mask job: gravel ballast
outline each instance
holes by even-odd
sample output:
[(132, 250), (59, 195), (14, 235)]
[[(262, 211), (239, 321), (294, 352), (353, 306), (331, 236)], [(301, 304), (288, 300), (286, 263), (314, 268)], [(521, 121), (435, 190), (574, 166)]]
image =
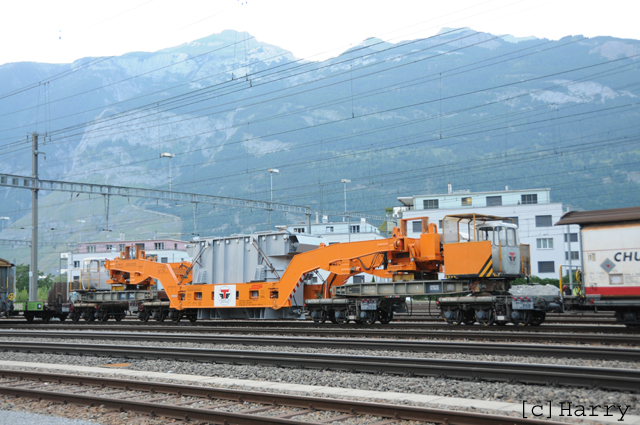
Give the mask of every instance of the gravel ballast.
[[(557, 365), (603, 368), (632, 369), (636, 370), (640, 369), (640, 362), (614, 361), (586, 359), (563, 358), (505, 355), (488, 355), (453, 353), (419, 352), (351, 349), (341, 348), (327, 348), (257, 345), (251, 346), (250, 351), (326, 354), (340, 355), (409, 358), (480, 361), (507, 363), (517, 363)], [(183, 348), (226, 350), (248, 351), (247, 345), (237, 344), (206, 344), (186, 342), (182, 343), (173, 343), (154, 341), (124, 341), (121, 345), (170, 348), (168, 347)], [(0, 338), (0, 341), (9, 341), (14, 342), (21, 341), (30, 342), (53, 343), (85, 344), (91, 343), (104, 345), (114, 343), (109, 340), (104, 341), (80, 339), (32, 338), (21, 338)], [(640, 360), (640, 349), (638, 349), (638, 357)], [(570, 345), (562, 345), (567, 349)]]
[(328, 371), (293, 369), (264, 366), (210, 364), (160, 360), (139, 360), (85, 356), (81, 357), (52, 354), (18, 353), (4, 353), (3, 360), (49, 363), (84, 366), (101, 366), (106, 364), (131, 363), (128, 369), (134, 370), (204, 376), (322, 386), (386, 392), (394, 392), (452, 397), (505, 402), (518, 404), (523, 402), (544, 404), (551, 400), (555, 403), (566, 401), (583, 404), (613, 404), (630, 405), (629, 414), (638, 414), (640, 410), (640, 398), (638, 394), (592, 389), (542, 386), (485, 382), (463, 381), (431, 377), (408, 377)]

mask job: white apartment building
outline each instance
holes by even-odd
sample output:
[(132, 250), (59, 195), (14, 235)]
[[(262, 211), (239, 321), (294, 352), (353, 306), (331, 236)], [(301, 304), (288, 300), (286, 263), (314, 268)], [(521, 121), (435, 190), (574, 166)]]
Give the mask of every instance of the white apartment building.
[(119, 256), (126, 246), (134, 246), (145, 251), (147, 256), (152, 255), (157, 256), (157, 261), (163, 263), (170, 263), (184, 261), (190, 261), (191, 257), (186, 253), (186, 246), (187, 242), (169, 239), (162, 240), (147, 240), (113, 241), (84, 243), (80, 243), (75, 251), (65, 253), (61, 254), (61, 260), (67, 262), (67, 280), (70, 284), (72, 281), (79, 282), (83, 281), (87, 279), (87, 274), (88, 264), (94, 261), (91, 265), (91, 269), (97, 269), (94, 273), (98, 274), (97, 281), (106, 281), (106, 270), (103, 268), (105, 259), (112, 260)]
[[(519, 227), (520, 243), (530, 245), (531, 253), (531, 274), (543, 278), (558, 278), (560, 265), (580, 266), (579, 237), (579, 226), (554, 226), (564, 213), (562, 204), (551, 202), (550, 189), (509, 190), (489, 192), (471, 192), (467, 190), (453, 191), (450, 184), (448, 193), (440, 194), (418, 195), (410, 197), (397, 197), (403, 206), (394, 208), (394, 213), (401, 213), (401, 217), (407, 219), (428, 216), (430, 223), (436, 223), (441, 232), (443, 218), (448, 215), (471, 213), (499, 216), (512, 219)], [(420, 233), (421, 225), (419, 221), (415, 221), (407, 227), (409, 236), (416, 236)]]

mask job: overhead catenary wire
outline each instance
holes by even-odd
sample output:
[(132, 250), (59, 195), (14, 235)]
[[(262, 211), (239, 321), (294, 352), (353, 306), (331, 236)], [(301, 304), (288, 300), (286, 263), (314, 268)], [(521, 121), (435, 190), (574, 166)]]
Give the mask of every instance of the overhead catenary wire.
[[(547, 76), (543, 76), (545, 77), (540, 77), (542, 78), (549, 77)], [(487, 88), (489, 89), (485, 89), (483, 90), (488, 90), (492, 88)], [(565, 72), (569, 72), (571, 71), (567, 71)], [(386, 111), (381, 111), (384, 112)], [(464, 95), (463, 93), (462, 95)], [(262, 137), (264, 137), (263, 135)]]

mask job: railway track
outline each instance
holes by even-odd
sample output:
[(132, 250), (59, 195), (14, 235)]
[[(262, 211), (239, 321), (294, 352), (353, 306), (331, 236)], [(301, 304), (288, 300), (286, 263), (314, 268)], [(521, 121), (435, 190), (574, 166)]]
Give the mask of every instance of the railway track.
[(489, 333), (504, 334), (508, 333), (514, 336), (519, 333), (534, 334), (564, 333), (581, 334), (610, 334), (623, 335), (640, 335), (640, 331), (620, 325), (606, 326), (598, 326), (542, 325), (537, 327), (525, 326), (457, 326), (444, 323), (393, 323), (386, 325), (376, 324), (372, 325), (354, 324), (341, 325), (325, 324), (320, 325), (306, 321), (301, 322), (297, 321), (284, 322), (274, 321), (230, 321), (226, 320), (178, 323), (164, 322), (143, 322), (137, 321), (79, 323), (67, 322), (28, 323), (10, 320), (12, 321), (0, 321), (0, 329), (24, 329), (77, 330), (123, 330), (177, 332), (245, 332), (269, 334), (287, 332), (314, 335), (333, 334), (338, 335), (369, 336), (374, 335), (382, 337), (394, 336), (397, 332), (403, 337), (429, 337), (436, 333), (447, 332), (451, 334), (460, 333), (468, 334), (470, 338), (479, 338), (471, 335), (472, 333), (483, 334)]
[(497, 381), (527, 384), (573, 386), (635, 392), (640, 388), (640, 371), (636, 370), (518, 363), (496, 363), (477, 361), (408, 358), (372, 356), (334, 355), (329, 354), (232, 350), (200, 349), (133, 346), (123, 345), (78, 344), (11, 341), (13, 342), (0, 342), (0, 350), (36, 353), (52, 353), (68, 355), (105, 356), (128, 358), (158, 359), (241, 365), (268, 365), (282, 367), (315, 369), (422, 377), (433, 376), (452, 379)]
[[(525, 332), (526, 328), (519, 332), (507, 331), (503, 332), (497, 331), (489, 332), (470, 330), (450, 330), (432, 331), (426, 330), (364, 329), (326, 329), (309, 328), (305, 329), (286, 329), (287, 336), (302, 336), (356, 338), (416, 339), (461, 340), (470, 340), (490, 342), (522, 342), (587, 344), (608, 345), (640, 346), (640, 335), (624, 333), (610, 335), (571, 333), (563, 333)], [(200, 335), (223, 334), (234, 334), (269, 335), (280, 336), (284, 333), (282, 328), (253, 328), (219, 327), (209, 329), (195, 327), (153, 326), (125, 330), (132, 332), (175, 333)], [(55, 331), (82, 331), (74, 335), (81, 338), (83, 333), (97, 331), (123, 331), (122, 327), (112, 326), (99, 326), (91, 327), (77, 326), (71, 327), (64, 326), (60, 327), (48, 327), (47, 335)], [(15, 335), (14, 331), (0, 331), (6, 336)], [(37, 330), (43, 329), (38, 326)]]
[(635, 361), (640, 357), (640, 349), (579, 346), (483, 343), (428, 341), (354, 339), (282, 337), (199, 335), (149, 334), (114, 332), (82, 332), (20, 331), (0, 331), (0, 337), (12, 338), (25, 337), (71, 340), (69, 339), (108, 340), (123, 341), (215, 344), (258, 346), (301, 347), (366, 350), (476, 354), (481, 355), (505, 355), (565, 358)]
[[(206, 423), (249, 425), (276, 424), (298, 424), (329, 423), (351, 418), (370, 418), (373, 425), (402, 424), (406, 421), (417, 421), (421, 423), (497, 425), (543, 424), (560, 425), (560, 422), (547, 421), (469, 412), (332, 399), (237, 390), (96, 377), (21, 371), (0, 370), (0, 393), (12, 397), (76, 404), (86, 406), (104, 406), (119, 412), (129, 411), (151, 416), (160, 416), (187, 421), (200, 421)], [(324, 419), (312, 420), (320, 411)]]

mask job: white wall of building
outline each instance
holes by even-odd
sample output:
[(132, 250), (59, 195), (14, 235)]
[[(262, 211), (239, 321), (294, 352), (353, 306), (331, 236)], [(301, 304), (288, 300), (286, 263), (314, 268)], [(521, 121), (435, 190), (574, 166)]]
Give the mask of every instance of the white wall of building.
[[(531, 273), (542, 278), (558, 278), (560, 265), (569, 265), (566, 252), (567, 248), (565, 241), (566, 226), (553, 226), (563, 215), (562, 203), (550, 203), (549, 189), (490, 192), (458, 192), (436, 195), (424, 195), (398, 198), (408, 210), (402, 212), (402, 217), (409, 219), (427, 216), (430, 222), (437, 224), (440, 232), (442, 227), (441, 221), (446, 215), (474, 213), (514, 218), (519, 227), (520, 243), (529, 244), (531, 249)], [(573, 241), (570, 248), (573, 252), (572, 267), (580, 264), (578, 239), (580, 226), (572, 225), (569, 231), (572, 235)], [(488, 197), (501, 197), (501, 206), (486, 206)], [(420, 232), (414, 232), (413, 225), (409, 222), (408, 229), (409, 236), (416, 237)], [(462, 198), (471, 198), (471, 205), (462, 206)], [(434, 206), (437, 199), (438, 209), (423, 209), (427, 200), (427, 206)], [(523, 199), (529, 200), (536, 199), (536, 204), (523, 203)]]

